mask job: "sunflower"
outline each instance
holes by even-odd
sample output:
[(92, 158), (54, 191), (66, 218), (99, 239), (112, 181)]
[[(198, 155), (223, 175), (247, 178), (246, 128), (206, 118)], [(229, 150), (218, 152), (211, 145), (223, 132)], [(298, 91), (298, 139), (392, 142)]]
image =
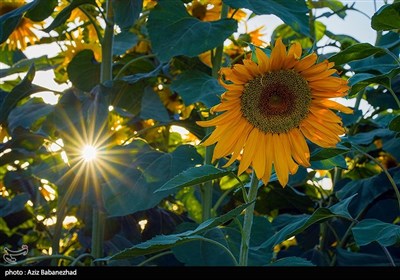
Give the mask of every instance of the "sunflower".
[(259, 47), (255, 51), (257, 62), (245, 58), (242, 64), (236, 64), (231, 68), (222, 68), (221, 73), (224, 78), (220, 80), (226, 91), (221, 97), (221, 102), (212, 108), (210, 112), (224, 112), (210, 120), (197, 122), (201, 126), (206, 127), (217, 126), (209, 138), (204, 141), (203, 145), (208, 146), (217, 142), (213, 156), (213, 160), (227, 156), (232, 155), (230, 159), (225, 166), (229, 166), (241, 155), (238, 173), (242, 173), (251, 165), (257, 177), (265, 183), (269, 182), (271, 171), (273, 166), (281, 186), (287, 185), (289, 173), (296, 174), (299, 165), (309, 166), (310, 152), (305, 138), (322, 147), (334, 147), (340, 140), (339, 135), (346, 133), (341, 120), (331, 109), (338, 110), (344, 113), (352, 113), (351, 109), (329, 99), (333, 97), (342, 97), (346, 95), (349, 88), (346, 81), (338, 77), (332, 76), (336, 71), (333, 63), (326, 60), (320, 63), (316, 63), (318, 56), (314, 53), (301, 58), (302, 49), (299, 43), (295, 43), (287, 50), (281, 39), (278, 38), (269, 58)]
[[(32, 30), (34, 28), (34, 24), (29, 18), (22, 17), (16, 27), (5, 42), (1, 45), (3, 49), (7, 48), (12, 51), (18, 49), (25, 50), (29, 43), (34, 44), (38, 39)], [(22, 0), (13, 0), (15, 1), (5, 0), (0, 6), (0, 16), (10, 12), (24, 5), (26, 1)]]

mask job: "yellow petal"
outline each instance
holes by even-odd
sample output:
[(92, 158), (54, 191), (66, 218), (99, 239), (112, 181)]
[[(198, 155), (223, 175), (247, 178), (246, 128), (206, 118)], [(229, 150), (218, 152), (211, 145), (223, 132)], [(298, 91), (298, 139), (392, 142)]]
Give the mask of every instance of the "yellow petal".
[(260, 73), (266, 73), (270, 71), (270, 60), (268, 57), (261, 49), (257, 48), (255, 50), (258, 63), (258, 68)]
[(297, 163), (305, 167), (311, 166), (310, 165), (309, 161), (310, 157), (310, 154), (309, 149), (304, 137), (298, 128), (294, 128), (288, 133), (289, 137), (290, 144), (292, 148), (292, 153), (293, 157)]
[(231, 121), (236, 118), (238, 119), (241, 118), (241, 114), (240, 110), (236, 111), (237, 110), (231, 110), (223, 113), (210, 120), (204, 121), (199, 121), (195, 122), (200, 126), (205, 127), (220, 125), (222, 125)]
[(347, 93), (346, 92), (336, 91), (325, 91), (315, 90), (315, 89), (311, 91), (311, 93), (313, 98), (326, 98), (343, 97), (347, 95)]
[(241, 136), (238, 140), (233, 148), (233, 152), (231, 157), (229, 161), (222, 167), (225, 167), (230, 166), (238, 157), (243, 148), (245, 143), (246, 143), (250, 132), (253, 128), (253, 126), (246, 122), (246, 125), (243, 131)]
[(241, 134), (245, 127), (246, 123), (247, 122), (243, 120), (236, 124), (228, 130), (225, 130), (225, 132), (220, 138), (214, 150), (213, 156), (217, 159), (217, 158), (221, 158), (233, 152), (233, 149), (235, 144), (241, 136)]
[(289, 49), (286, 60), (285, 61), (283, 64), (283, 68), (285, 69), (289, 69), (293, 68), (297, 61), (300, 59), (302, 51), (302, 48), (300, 44), (301, 43), (295, 42)]
[(238, 98), (236, 99), (231, 100), (227, 101), (223, 101), (222, 103), (215, 105), (217, 106), (212, 107), (211, 111), (212, 113), (216, 112), (220, 112), (232, 109), (236, 109), (241, 107), (240, 106), (241, 100)]
[(258, 149), (255, 154), (254, 156), (253, 163), (253, 168), (254, 168), (258, 179), (260, 179), (264, 176), (265, 170), (265, 162), (266, 164), (265, 153), (266, 137), (264, 133), (260, 131), (259, 135), (258, 144)]
[(248, 79), (247, 81), (246, 77), (242, 76), (230, 68), (223, 68), (219, 71), (225, 76), (225, 79), (230, 81), (234, 83), (235, 84), (243, 84), (247, 83)]
[(273, 49), (272, 48), (271, 56), (271, 60), (270, 58), (271, 64), (270, 68), (272, 72), (273, 71), (282, 69), (283, 63), (286, 59), (286, 48), (284, 44), (283, 43), (281, 38), (278, 38)]
[(282, 186), (286, 185), (288, 181), (289, 171), (289, 167), (287, 161), (286, 161), (284, 153), (286, 153), (281, 140), (278, 134), (273, 134), (272, 140), (273, 140), (274, 161), (274, 165), (278, 180)]
[(248, 72), (254, 77), (258, 76), (258, 75), (262, 74), (259, 70), (259, 69), (256, 63), (253, 61), (249, 59), (244, 59), (243, 61), (243, 65), (247, 68)]
[(302, 133), (303, 133), (305, 137), (314, 143), (324, 148), (335, 147), (337, 143), (336, 141), (329, 140), (322, 135), (321, 134), (320, 132), (316, 131), (311, 127), (308, 126), (304, 124), (303, 124), (299, 126)]
[(253, 159), (253, 156), (255, 152), (258, 145), (259, 131), (256, 127), (250, 133), (247, 141), (245, 145), (242, 158), (239, 167), (238, 174), (242, 174), (249, 166)]
[(252, 74), (248, 71), (247, 67), (241, 64), (235, 64), (232, 70), (234, 74), (241, 77), (241, 79), (246, 80), (246, 82), (252, 79), (254, 79), (253, 78)]
[(263, 183), (266, 184), (269, 182), (272, 170), (272, 166), (274, 154), (273, 149), (273, 138), (271, 133), (267, 133), (266, 135), (265, 133), (265, 160), (266, 158), (265, 166), (265, 170), (264, 175), (262, 178)]
[(313, 103), (324, 107), (337, 110), (342, 112), (346, 114), (352, 114), (353, 112), (353, 110), (343, 105), (331, 100), (325, 99), (318, 99), (320, 100), (315, 100)]
[(301, 60), (300, 60), (295, 64), (294, 69), (299, 72), (301, 72), (309, 68), (313, 65), (314, 65), (317, 59), (317, 55), (314, 53), (311, 54), (305, 57)]

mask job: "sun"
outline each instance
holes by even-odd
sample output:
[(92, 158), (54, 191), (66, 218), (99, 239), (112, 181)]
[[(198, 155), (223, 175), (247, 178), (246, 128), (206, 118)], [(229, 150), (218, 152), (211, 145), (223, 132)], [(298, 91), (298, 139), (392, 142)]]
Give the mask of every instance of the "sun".
[(89, 162), (95, 160), (97, 156), (97, 150), (94, 146), (90, 145), (85, 145), (82, 150), (81, 155), (84, 161)]

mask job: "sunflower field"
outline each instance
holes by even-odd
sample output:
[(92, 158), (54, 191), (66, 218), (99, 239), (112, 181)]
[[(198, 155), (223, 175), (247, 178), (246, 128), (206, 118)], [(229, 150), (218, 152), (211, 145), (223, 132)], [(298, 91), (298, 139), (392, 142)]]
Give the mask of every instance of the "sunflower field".
[[(209, 266), (400, 266), (400, 1), (368, 1), (376, 10), (370, 17), (355, 7), (355, 1), (319, 0), (0, 0), (0, 237), (1, 267), (5, 269), (28, 266), (62, 267), (95, 266), (156, 267)], [(331, 20), (341, 21), (356, 13), (367, 16), (374, 33), (374, 44), (360, 41), (349, 35), (331, 31), (323, 22)], [(263, 28), (269, 24), (264, 15), (271, 15), (281, 23), (268, 35)], [(37, 81), (41, 73), (46, 73), (44, 80), (57, 85), (58, 90)]]

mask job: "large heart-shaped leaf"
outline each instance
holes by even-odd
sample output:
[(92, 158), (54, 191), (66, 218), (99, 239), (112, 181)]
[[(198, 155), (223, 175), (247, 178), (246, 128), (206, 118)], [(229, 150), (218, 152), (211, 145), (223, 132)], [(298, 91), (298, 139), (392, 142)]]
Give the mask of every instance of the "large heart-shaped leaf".
[(222, 44), (237, 28), (237, 22), (232, 19), (225, 19), (209, 22), (205, 22), (201, 21), (196, 18), (189, 15), (182, 1), (160, 0), (156, 7), (151, 10), (149, 17), (147, 26), (152, 46), (154, 50), (162, 61), (168, 61), (173, 57), (178, 55), (195, 56), (201, 53), (214, 48)]
[(296, 31), (303, 34), (303, 35), (310, 36), (309, 23), (309, 19), (307, 15), (308, 9), (306, 4), (304, 0), (294, 0), (290, 1), (280, 0), (224, 0), (225, 3), (234, 8), (244, 8), (248, 9), (252, 11), (258, 15), (269, 14), (273, 14), (279, 17), (283, 21), (290, 26)]

